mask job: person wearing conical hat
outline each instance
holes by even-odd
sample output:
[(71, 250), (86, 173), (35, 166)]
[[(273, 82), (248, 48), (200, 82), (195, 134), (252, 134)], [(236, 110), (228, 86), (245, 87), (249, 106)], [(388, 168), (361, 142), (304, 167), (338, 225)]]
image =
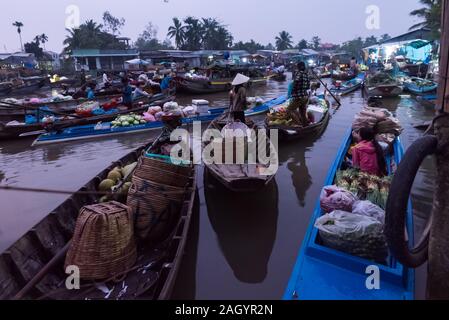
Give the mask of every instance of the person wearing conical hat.
[(238, 73), (232, 83), (233, 88), (230, 93), (230, 111), (235, 121), (239, 121), (243, 123), (246, 123), (245, 115), (245, 111), (247, 107), (247, 95), (246, 84), (249, 82), (250, 78), (245, 75)]

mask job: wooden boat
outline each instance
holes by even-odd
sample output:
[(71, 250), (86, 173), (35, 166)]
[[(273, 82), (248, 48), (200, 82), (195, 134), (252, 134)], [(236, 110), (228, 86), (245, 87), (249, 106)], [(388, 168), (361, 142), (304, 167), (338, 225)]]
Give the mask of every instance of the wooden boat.
[(9, 94), (11, 92), (12, 88), (12, 84), (9, 82), (3, 82), (1, 83), (0, 84), (0, 96), (4, 96)]
[(416, 77), (411, 77), (403, 82), (404, 88), (404, 89), (412, 93), (417, 95), (421, 95), (429, 93), (434, 92), (438, 89), (438, 85), (436, 82)]
[(101, 286), (93, 282), (87, 282), (81, 283), (81, 290), (67, 290), (65, 286), (67, 275), (64, 271), (64, 259), (74, 232), (75, 224), (79, 211), (84, 206), (99, 202), (99, 196), (88, 192), (96, 192), (99, 182), (104, 179), (113, 168), (136, 161), (150, 145), (140, 148), (130, 153), (108, 167), (97, 175), (76, 193), (59, 206), (9, 248), (0, 255), (0, 299), (25, 299), (30, 300), (41, 299), (64, 300), (129, 300), (133, 299), (146, 300), (165, 300), (169, 299), (179, 273), (189, 230), (196, 193), (196, 170), (193, 170), (180, 212), (176, 214), (175, 222), (169, 236), (163, 241), (159, 243), (141, 243), (138, 249), (138, 263), (126, 274), (120, 282), (101, 284), (113, 288), (120, 286), (120, 289), (114, 290), (108, 295), (101, 290)]
[[(85, 97), (80, 99), (72, 99), (68, 100), (54, 101), (44, 102), (36, 104), (31, 104), (29, 100), (25, 100), (19, 101), (17, 108), (12, 108), (4, 103), (0, 102), (0, 121), (6, 122), (9, 121), (22, 121), (25, 115), (35, 115), (36, 109), (43, 108), (47, 109), (53, 112), (70, 114), (74, 112), (77, 107), (81, 104), (88, 101)], [(98, 97), (94, 100), (102, 104), (112, 100), (121, 98), (121, 95), (107, 95), (109, 96)]]
[(128, 110), (127, 107), (121, 106), (117, 106), (117, 112), (101, 115), (83, 118), (75, 117), (71, 114), (67, 114), (67, 119), (62, 119), (55, 122), (49, 127), (42, 123), (26, 124), (16, 124), (10, 125), (0, 122), (0, 140), (7, 139), (15, 139), (23, 137), (37, 136), (48, 131), (59, 131), (69, 127), (93, 124), (97, 124), (99, 122), (108, 122), (114, 120), (117, 116), (127, 114), (132, 112), (141, 113), (147, 110), (151, 106), (160, 106), (169, 101), (173, 101), (176, 97), (172, 96), (167, 97), (161, 94), (152, 97), (149, 101), (144, 104), (135, 103), (133, 109)]
[[(368, 98), (379, 97), (397, 97), (403, 93), (403, 87), (401, 83), (389, 75), (385, 73), (375, 73), (377, 74), (367, 76), (365, 83), (365, 88), (364, 92)], [(379, 77), (382, 77), (382, 81), (378, 81)]]
[[(299, 127), (284, 125), (276, 125), (270, 124), (268, 117), (265, 120), (265, 126), (267, 130), (278, 130), (279, 137), (282, 141), (286, 141), (299, 140), (307, 137), (314, 136), (319, 136), (324, 132), (328, 125), (331, 117), (329, 112), (329, 108), (330, 104), (328, 100), (325, 100), (326, 108), (320, 106), (320, 109), (324, 111), (321, 115), (320, 119), (316, 119), (316, 122), (306, 127)], [(313, 106), (309, 106), (309, 111), (315, 107)]]
[(275, 81), (282, 82), (286, 81), (287, 79), (287, 75), (284, 73), (277, 73), (272, 75), (271, 75), (270, 79)]
[[(328, 248), (322, 244), (318, 230), (314, 227), (316, 220), (323, 215), (318, 201), (317, 207), (314, 212), (297, 260), (283, 298), (285, 300), (409, 300), (414, 298), (414, 270), (404, 267), (393, 257), (389, 256), (387, 264), (377, 264), (371, 261)], [(344, 142), (337, 154), (337, 158), (331, 167), (324, 185), (333, 185), (337, 171), (340, 167), (352, 142), (352, 132), (350, 129), (345, 136)], [(380, 272), (381, 285), (379, 290), (368, 290), (366, 286), (367, 276), (367, 267), (374, 266), (379, 268)], [(394, 155), (387, 162), (398, 164), (403, 156), (403, 150), (399, 138), (394, 141)], [(413, 230), (413, 213), (410, 206), (408, 216), (408, 231)], [(413, 234), (409, 232), (409, 242), (413, 244)]]
[(423, 106), (430, 107), (435, 107), (437, 98), (436, 94), (428, 94), (424, 95), (421, 95), (416, 97), (417, 101), (419, 101)]
[(9, 90), (8, 90), (4, 92), (0, 91), (0, 95), (12, 95), (12, 96), (28, 94), (32, 93), (38, 90), (44, 86), (46, 82), (45, 78), (39, 77), (33, 77), (31, 78), (23, 78), (23, 83), (18, 85), (12, 85)]
[[(56, 143), (89, 139), (92, 139), (127, 134), (135, 134), (155, 130), (159, 130), (163, 127), (163, 123), (159, 121), (128, 127), (122, 127), (114, 128), (110, 122), (105, 122), (100, 125), (102, 126), (94, 125), (76, 126), (65, 129), (59, 132), (52, 132), (40, 135), (33, 143), (33, 146)], [(210, 122), (226, 112), (227, 108), (216, 108), (211, 110), (206, 114), (183, 118), (182, 121), (183, 125), (189, 125), (195, 122)], [(286, 100), (285, 96), (281, 96), (281, 97), (271, 100), (246, 112), (246, 116), (250, 117), (266, 113), (272, 105), (283, 104)]]
[[(267, 174), (261, 174), (261, 170), (268, 169), (268, 165), (264, 165), (257, 159), (254, 164), (246, 162), (242, 164), (237, 163), (237, 155), (234, 154), (233, 164), (217, 163), (205, 163), (206, 170), (228, 189), (234, 192), (254, 192), (265, 188), (273, 179), (275, 177), (275, 173), (267, 171)], [(211, 122), (207, 130), (217, 130), (221, 132), (228, 123), (229, 115), (227, 114)], [(278, 165), (279, 161), (277, 151), (274, 147), (269, 138), (267, 137), (265, 149), (270, 153), (270, 164)], [(247, 119), (248, 127), (253, 130), (258, 134), (257, 129), (259, 128), (249, 119)], [(220, 144), (217, 148), (222, 146), (223, 158), (218, 160), (224, 162), (225, 156), (224, 145)], [(203, 150), (210, 145), (211, 141), (203, 141)], [(255, 139), (253, 143), (257, 142), (260, 139)]]
[(353, 79), (358, 75), (350, 70), (347, 71), (342, 71), (338, 72), (336, 71), (332, 71), (331, 78), (335, 80), (346, 81), (348, 81)]
[[(231, 90), (232, 86), (231, 84), (233, 80), (232, 78), (226, 79), (219, 79), (210, 81), (205, 79), (191, 79), (184, 77), (178, 77), (176, 78), (177, 82), (177, 91), (192, 94), (209, 94), (213, 93), (226, 92)], [(260, 78), (252, 78), (249, 82), (249, 87), (260, 85), (265, 85), (270, 77), (262, 77)]]
[(343, 96), (353, 92), (361, 88), (363, 85), (365, 79), (365, 75), (366, 74), (362, 73), (355, 78), (351, 80), (344, 82), (339, 86), (334, 85), (330, 90), (334, 95), (336, 95)]

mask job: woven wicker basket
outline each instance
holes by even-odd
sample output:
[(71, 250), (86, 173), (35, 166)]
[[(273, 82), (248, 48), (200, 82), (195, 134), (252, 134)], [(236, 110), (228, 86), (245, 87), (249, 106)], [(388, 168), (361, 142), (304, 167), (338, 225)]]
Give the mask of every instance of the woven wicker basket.
[(141, 165), (146, 165), (144, 166), (159, 168), (173, 173), (176, 174), (189, 177), (191, 175), (193, 168), (192, 166), (181, 166), (170, 163), (157, 159), (143, 156), (139, 159), (138, 164)]
[(71, 245), (65, 260), (65, 266), (74, 265), (80, 269), (80, 278), (87, 280), (102, 280), (111, 278), (115, 276), (120, 276), (134, 265), (137, 259), (136, 245), (134, 239), (134, 232), (132, 211), (129, 207), (117, 202), (109, 202), (107, 203), (99, 204), (83, 207), (80, 211)]
[(151, 167), (143, 164), (139, 164), (136, 169), (134, 175), (142, 179), (165, 185), (179, 187), (184, 187), (188, 184), (189, 176), (187, 176), (163, 169), (159, 167), (154, 167), (156, 166)]
[(172, 225), (174, 220), (174, 213), (178, 213), (181, 207), (185, 192), (185, 188), (173, 187), (160, 184), (146, 180), (134, 175), (132, 181), (133, 183), (129, 191), (128, 196), (127, 204), (132, 210), (135, 217), (135, 231), (137, 236), (141, 239), (159, 240), (163, 238)]

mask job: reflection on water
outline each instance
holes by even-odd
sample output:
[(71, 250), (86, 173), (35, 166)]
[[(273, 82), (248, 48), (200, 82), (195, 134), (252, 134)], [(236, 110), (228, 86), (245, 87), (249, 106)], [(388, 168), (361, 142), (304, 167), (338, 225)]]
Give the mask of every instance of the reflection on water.
[[(175, 299), (278, 299), (282, 296), (328, 170), (334, 159), (344, 136), (351, 124), (354, 116), (364, 103), (360, 93), (357, 92), (342, 99), (342, 105), (333, 116), (328, 127), (321, 137), (294, 142), (280, 146), (280, 165), (275, 184), (265, 191), (250, 196), (229, 194), (220, 185), (203, 178), (203, 169), (199, 169), (199, 215), (193, 221), (189, 243), (175, 292)], [(0, 182), (9, 185), (67, 190), (77, 190), (112, 162), (156, 136), (158, 131), (133, 135), (43, 146), (31, 148), (32, 139), (9, 142), (0, 141)], [(0, 191), (0, 252), (5, 249), (68, 197), (59, 195)], [(390, 99), (382, 101), (388, 109), (396, 113), (405, 130), (401, 138), (406, 148), (423, 133), (413, 128), (414, 124), (431, 119), (434, 113), (432, 109), (421, 106), (413, 97), (404, 96), (399, 99)], [(433, 184), (435, 174), (433, 160), (427, 159), (417, 177), (412, 196), (415, 215), (416, 232), (418, 236), (431, 210)], [(255, 88), (248, 94), (269, 99), (286, 93), (288, 84), (270, 81), (266, 87)], [(228, 93), (200, 97), (210, 100), (213, 107), (228, 105)], [(417, 274), (417, 296), (422, 298), (425, 287), (425, 269), (420, 269)], [(189, 105), (194, 97), (183, 96), (179, 100), (182, 105)]]
[(283, 165), (287, 163), (286, 167), (291, 173), (291, 179), (300, 207), (304, 208), (306, 204), (306, 197), (308, 189), (312, 186), (312, 177), (307, 166), (306, 151), (313, 145), (313, 141), (309, 139), (304, 139), (300, 145), (299, 144), (294, 148), (281, 148), (280, 153), (280, 164)]
[(262, 283), (267, 277), (268, 262), (271, 256), (277, 232), (278, 206), (278, 189), (277, 184), (274, 180), (269, 186), (260, 192), (247, 194), (237, 194), (229, 191), (211, 176), (206, 169), (204, 187), (208, 214), (211, 225), (216, 234), (221, 251), (232, 269), (236, 278), (241, 282), (251, 284)]

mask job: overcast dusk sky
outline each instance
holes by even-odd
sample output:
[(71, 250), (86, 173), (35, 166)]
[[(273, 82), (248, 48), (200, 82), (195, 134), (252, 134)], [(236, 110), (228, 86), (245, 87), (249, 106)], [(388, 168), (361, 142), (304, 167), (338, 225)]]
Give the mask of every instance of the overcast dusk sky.
[[(323, 42), (340, 43), (358, 36), (366, 37), (372, 35), (379, 36), (387, 32), (393, 36), (406, 32), (417, 21), (409, 15), (410, 11), (420, 7), (419, 0), (258, 0), (122, 0), (27, 0), (18, 2), (4, 1), (0, 15), (0, 52), (13, 52), (19, 50), (20, 44), (16, 30), (11, 24), (17, 20), (23, 22), (23, 42), (31, 41), (36, 35), (44, 33), (49, 37), (47, 49), (59, 52), (63, 49), (62, 42), (66, 35), (65, 26), (67, 6), (74, 4), (79, 7), (81, 22), (91, 19), (101, 22), (103, 12), (109, 10), (114, 16), (126, 18), (126, 24), (121, 35), (129, 37), (134, 41), (149, 21), (159, 28), (158, 38), (164, 40), (173, 17), (183, 18), (190, 15), (198, 17), (215, 17), (228, 26), (236, 41), (253, 39), (263, 44), (274, 43), (274, 37), (284, 29), (292, 34), (295, 44), (302, 38), (309, 40), (317, 34)], [(367, 17), (366, 8), (372, 4), (380, 8), (380, 30), (368, 30), (365, 25)]]

